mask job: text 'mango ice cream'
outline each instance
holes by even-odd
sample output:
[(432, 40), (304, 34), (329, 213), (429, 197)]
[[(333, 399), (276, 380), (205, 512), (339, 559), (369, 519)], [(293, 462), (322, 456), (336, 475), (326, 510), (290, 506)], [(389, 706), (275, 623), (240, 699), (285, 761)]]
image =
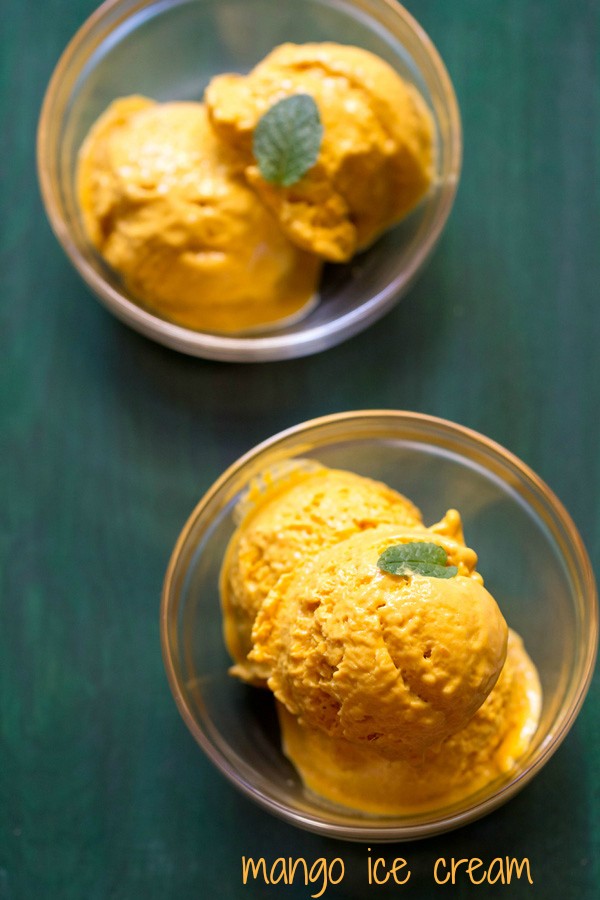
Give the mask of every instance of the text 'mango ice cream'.
[[(284, 325), (307, 313), (316, 301), (323, 260), (346, 261), (408, 213), (426, 193), (433, 179), (434, 143), (432, 116), (420, 94), (381, 59), (360, 48), (328, 43), (279, 46), (246, 76), (230, 74), (215, 77), (206, 89), (205, 103), (179, 102), (159, 103), (136, 95), (115, 100), (91, 129), (80, 150), (77, 177), (78, 199), (86, 235), (105, 260), (122, 278), (131, 295), (150, 310), (187, 328), (231, 334)], [(320, 130), (317, 154), (288, 187), (265, 179), (260, 159), (253, 156), (253, 135), (264, 113), (294, 94), (313, 99)]]
[[(236, 663), (232, 673), (257, 683), (266, 681), (278, 702), (284, 749), (308, 787), (329, 800), (367, 813), (394, 814), (431, 808), (461, 799), (510, 769), (527, 746), (536, 727), (540, 703), (538, 676), (517, 635), (509, 631), (496, 602), (475, 570), (477, 555), (465, 545), (459, 513), (451, 509), (440, 523), (426, 529), (411, 503), (382, 484), (347, 473), (318, 467), (314, 472), (299, 466), (246, 500), (246, 514), (232, 539), (223, 564), (222, 587), (225, 634)], [(443, 572), (418, 562), (409, 570), (386, 570), (383, 560), (400, 549), (410, 556), (425, 550), (444, 559)]]

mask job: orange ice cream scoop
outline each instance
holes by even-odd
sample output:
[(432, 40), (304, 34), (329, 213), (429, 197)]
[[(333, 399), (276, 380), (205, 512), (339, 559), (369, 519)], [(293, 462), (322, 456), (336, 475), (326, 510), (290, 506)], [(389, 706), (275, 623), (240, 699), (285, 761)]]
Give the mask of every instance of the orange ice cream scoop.
[(368, 531), (383, 523), (411, 526), (421, 523), (420, 511), (408, 499), (381, 483), (346, 471), (331, 469), (312, 463), (297, 462), (277, 473), (265, 473), (255, 481), (243, 503), (243, 518), (228, 546), (222, 567), (220, 584), (226, 644), (235, 663), (233, 673), (244, 680), (263, 683), (270, 672), (257, 658), (248, 661), (247, 656), (252, 647), (252, 630), (256, 616), (269, 592), (282, 576), (302, 566), (321, 550), (360, 532)]
[[(268, 686), (299, 723), (391, 759), (418, 757), (467, 725), (494, 687), (505, 661), (508, 630), (500, 610), (475, 571), (476, 554), (459, 541), (431, 528), (384, 525), (356, 534), (309, 559), (305, 556), (292, 571), (278, 580), (262, 604), (252, 632), (254, 647), (248, 658), (269, 673)], [(442, 546), (450, 566), (456, 566), (457, 574), (446, 579), (420, 574), (392, 575), (378, 567), (379, 555), (392, 546), (428, 542)], [(459, 530), (458, 513), (450, 513), (450, 530)]]
[(320, 261), (288, 241), (275, 217), (248, 186), (236, 155), (217, 139), (208, 121), (204, 104), (187, 102), (157, 103), (144, 97), (134, 96), (116, 100), (93, 126), (80, 150), (77, 179), (78, 196), (85, 229), (93, 245), (121, 276), (131, 294), (151, 310), (176, 323), (192, 329), (232, 333), (283, 323), (307, 311), (313, 305), (321, 267)]
[[(246, 76), (231, 74), (218, 76), (210, 82), (205, 95), (211, 121), (221, 139), (240, 154), (246, 165), (246, 177), (256, 192), (274, 212), (289, 238), (302, 248), (334, 262), (346, 261), (358, 250), (370, 245), (383, 231), (413, 210), (432, 184), (434, 165), (434, 128), (431, 114), (420, 93), (381, 58), (361, 48), (333, 43), (310, 43), (299, 45), (287, 43), (276, 48)], [(261, 116), (278, 101), (299, 92), (311, 95), (317, 104), (324, 130), (320, 151), (315, 165), (292, 187), (279, 187), (264, 180), (252, 156), (253, 132)]]
[(529, 658), (518, 635), (509, 630), (507, 658), (497, 683), (483, 704), (464, 728), (449, 737), (438, 747), (432, 748), (414, 760), (388, 758), (376, 752), (373, 748), (330, 737), (321, 730), (304, 726), (282, 704), (278, 704), (284, 751), (295, 766), (308, 789), (332, 802), (374, 815), (399, 815), (438, 809), (464, 800), (479, 790), (508, 774), (527, 749), (538, 724), (541, 701), (541, 691), (535, 667)]

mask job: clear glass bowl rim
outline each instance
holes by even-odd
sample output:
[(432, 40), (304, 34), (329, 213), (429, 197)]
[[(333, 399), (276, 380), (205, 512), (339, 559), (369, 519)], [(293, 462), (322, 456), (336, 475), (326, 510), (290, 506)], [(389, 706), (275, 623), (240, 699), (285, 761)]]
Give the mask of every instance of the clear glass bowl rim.
[[(332, 414), (309, 420), (280, 432), (254, 447), (226, 469), (203, 496), (191, 514), (178, 537), (169, 562), (163, 586), (160, 616), (160, 630), (163, 659), (169, 684), (178, 708), (189, 730), (215, 766), (243, 793), (269, 812), (294, 825), (322, 835), (354, 841), (394, 842), (423, 838), (457, 828), (491, 812), (523, 788), (545, 764), (559, 747), (573, 724), (582, 705), (592, 678), (597, 653), (599, 624), (597, 589), (593, 571), (585, 546), (569, 513), (548, 485), (526, 464), (500, 444), (472, 429), (435, 416), (401, 410), (362, 410)], [(267, 451), (271, 451), (300, 435), (309, 439), (311, 433), (344, 423), (387, 426), (402, 424), (423, 429), (424, 435), (435, 431), (463, 441), (490, 454), (516, 472), (552, 513), (569, 543), (582, 587), (582, 594), (588, 616), (585, 645), (578, 647), (579, 683), (568, 694), (570, 701), (557, 715), (558, 726), (549, 741), (543, 743), (523, 770), (491, 796), (462, 812), (422, 824), (371, 826), (367, 820), (364, 825), (340, 825), (316, 816), (296, 811), (266, 796), (257, 788), (240, 777), (220, 754), (205, 734), (187, 703), (179, 684), (169, 638), (169, 623), (175, 598), (173, 587), (181, 556), (196, 523), (216, 495), (225, 490), (241, 471), (252, 464)]]
[[(354, 335), (382, 316), (395, 305), (398, 298), (410, 285), (437, 244), (453, 204), (459, 180), (462, 161), (462, 133), (459, 109), (453, 87), (443, 61), (428, 35), (410, 13), (395, 0), (368, 0), (395, 14), (399, 22), (413, 33), (416, 42), (424, 52), (445, 102), (449, 125), (448, 166), (441, 186), (435, 214), (423, 241), (418, 245), (407, 267), (382, 289), (356, 308), (332, 320), (295, 333), (240, 337), (196, 332), (162, 319), (139, 306), (105, 281), (80, 252), (70, 233), (69, 225), (61, 209), (60, 190), (53, 166), (52, 127), (57, 115), (61, 115), (60, 94), (72, 66), (77, 63), (81, 68), (97, 44), (97, 36), (139, 10), (153, 4), (156, 0), (105, 0), (80, 27), (62, 53), (49, 82), (42, 104), (37, 133), (37, 167), (41, 193), (51, 227), (73, 265), (101, 302), (118, 318), (140, 333), (164, 345), (188, 354), (222, 361), (251, 362), (294, 358), (321, 351)], [(348, 0), (357, 7), (365, 9), (367, 0)]]

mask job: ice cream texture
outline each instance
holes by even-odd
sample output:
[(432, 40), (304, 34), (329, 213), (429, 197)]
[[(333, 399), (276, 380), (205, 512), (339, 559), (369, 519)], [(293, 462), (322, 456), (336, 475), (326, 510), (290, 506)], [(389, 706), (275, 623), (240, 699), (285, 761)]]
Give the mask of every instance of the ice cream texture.
[[(224, 557), (221, 580), (225, 633), (235, 663), (232, 673), (256, 684), (266, 683), (277, 699), (284, 749), (309, 789), (333, 802), (371, 814), (392, 815), (454, 803), (510, 770), (529, 744), (539, 718), (541, 693), (536, 671), (518, 636), (509, 630), (496, 601), (484, 587), (475, 552), (465, 545), (460, 513), (450, 509), (439, 523), (426, 527), (412, 502), (381, 483), (352, 473), (298, 464), (281, 477), (264, 477), (244, 500), (241, 520)], [(390, 547), (424, 543), (442, 547), (453, 577), (432, 577), (416, 572), (394, 575), (378, 566), (382, 553)]]
[(506, 775), (527, 749), (535, 732), (540, 713), (541, 691), (536, 669), (517, 634), (509, 629), (507, 657), (495, 687), (466, 726), (450, 736), (438, 746), (431, 747), (419, 758), (392, 758), (373, 751), (371, 747), (332, 738), (320, 729), (305, 726), (281, 703), (277, 703), (284, 751), (296, 768), (308, 790), (334, 803), (374, 815), (394, 815), (418, 813), (457, 803)]
[[(331, 43), (285, 44), (276, 48), (246, 76), (227, 74), (212, 79), (205, 94), (211, 121), (222, 141), (239, 152), (246, 163), (246, 177), (259, 196), (275, 213), (286, 234), (296, 245), (334, 262), (346, 261), (414, 208), (432, 184), (434, 167), (434, 130), (431, 114), (418, 90), (399, 76), (384, 60), (362, 48)], [(300, 181), (290, 187), (277, 187), (263, 179), (252, 154), (252, 138), (259, 119), (277, 101), (296, 93), (308, 93), (317, 102), (324, 130), (318, 161)]]
[(256, 659), (247, 659), (252, 646), (252, 630), (256, 616), (269, 592), (283, 575), (293, 571), (301, 561), (353, 534), (371, 529), (382, 523), (396, 523), (401, 526), (421, 523), (420, 511), (408, 499), (379, 482), (349, 472), (300, 463), (287, 468), (284, 474), (267, 473), (266, 477), (253, 483), (245, 500), (246, 513), (229, 544), (222, 569), (221, 590), (226, 643), (235, 663), (234, 672), (246, 681), (264, 682), (269, 670)]
[[(362, 48), (327, 43), (278, 46), (247, 75), (225, 74), (213, 78), (205, 92), (205, 102), (159, 102), (137, 95), (116, 99), (92, 126), (80, 149), (77, 171), (77, 195), (85, 233), (94, 247), (121, 278), (130, 295), (150, 311), (189, 329), (229, 334), (269, 329), (289, 324), (308, 313), (316, 303), (323, 260), (346, 261), (413, 209), (432, 184), (435, 154), (432, 117), (422, 96), (384, 61)], [(308, 93), (316, 103), (323, 131), (316, 162), (294, 183), (285, 188), (265, 180), (253, 154), (253, 133), (262, 115), (284, 97)]]
[(264, 601), (254, 626), (251, 658), (270, 670), (268, 685), (275, 695), (304, 724), (360, 745), (376, 747), (378, 752), (392, 758), (417, 754), (465, 726), (491, 691), (504, 665), (508, 628), (496, 603), (473, 572), (476, 555), (453, 540), (437, 534), (430, 536), (446, 550), (450, 563), (459, 567), (459, 575), (448, 579), (394, 576), (380, 570), (376, 562), (387, 547), (428, 538), (426, 530), (381, 526), (366, 533), (357, 534), (319, 554), (295, 572), (280, 579)]
[(78, 170), (78, 196), (86, 231), (93, 245), (121, 276), (131, 293), (152, 310), (180, 325), (194, 329), (232, 333), (283, 322), (300, 314), (315, 299), (321, 267), (321, 260), (293, 245), (285, 236), (272, 213), (259, 200), (247, 184), (237, 156), (215, 136), (203, 104), (189, 102), (157, 103), (140, 95), (116, 100), (93, 126), (80, 151)]

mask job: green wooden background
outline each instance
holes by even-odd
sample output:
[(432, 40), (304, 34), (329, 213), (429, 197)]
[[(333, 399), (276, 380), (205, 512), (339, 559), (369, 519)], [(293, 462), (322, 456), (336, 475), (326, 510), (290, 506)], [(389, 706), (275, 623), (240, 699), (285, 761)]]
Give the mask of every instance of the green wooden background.
[[(414, 290), (385, 319), (361, 335), (321, 355), (287, 363), (243, 366), (188, 359), (144, 340), (114, 320), (89, 294), (53, 238), (41, 207), (34, 166), (34, 130), (45, 85), (65, 43), (94, 7), (94, 0), (3, 0), (0, 96), (2, 387), (0, 706), (0, 898), (305, 898), (306, 887), (241, 887), (241, 854), (344, 857), (347, 873), (342, 887), (328, 889), (325, 897), (428, 897), (595, 898), (600, 876), (600, 716), (597, 680), (566, 743), (532, 784), (508, 805), (480, 822), (437, 839), (382, 849), (386, 857), (406, 856), (414, 873), (407, 887), (366, 887), (366, 847), (327, 841), (283, 825), (245, 800), (212, 768), (185, 729), (167, 688), (159, 649), (158, 606), (162, 578), (173, 541), (196, 501), (226, 465), (258, 441), (300, 420), (335, 411), (371, 407), (408, 408), (447, 417), (486, 433), (522, 457), (555, 489), (576, 520), (596, 566), (600, 563), (600, 300), (600, 4), (595, 0), (415, 0), (408, 5), (437, 43), (454, 81), (463, 113), (465, 140), (464, 174), (453, 214), (435, 257)], [(512, 887), (434, 887), (431, 870), (437, 856), (495, 856), (529, 856), (536, 883)]]

